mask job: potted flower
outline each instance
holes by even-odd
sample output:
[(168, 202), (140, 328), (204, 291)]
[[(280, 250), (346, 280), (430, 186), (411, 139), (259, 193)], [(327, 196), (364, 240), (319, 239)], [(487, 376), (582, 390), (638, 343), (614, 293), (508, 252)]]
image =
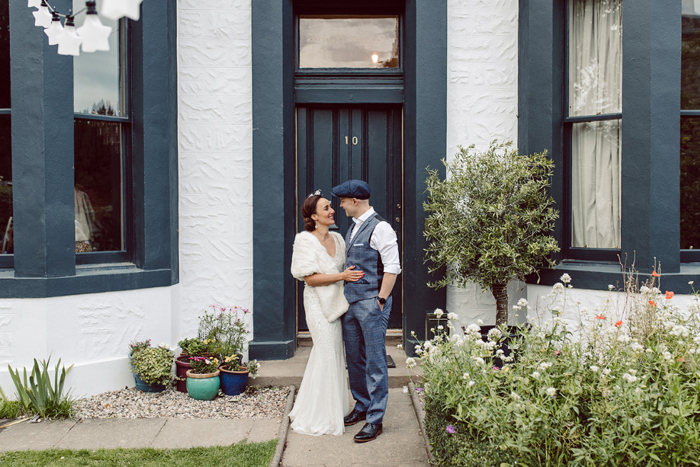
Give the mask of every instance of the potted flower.
[(211, 358), (198, 356), (196, 357), (189, 357), (190, 361), (191, 369), (187, 371), (187, 375), (186, 386), (188, 394), (194, 399), (201, 400), (213, 400), (216, 396), (218, 392), (220, 384), (219, 371), (219, 359), (212, 357)]
[(560, 249), (550, 233), (559, 214), (552, 206), (555, 202), (547, 192), (553, 172), (553, 162), (546, 157), (546, 152), (529, 156), (520, 155), (511, 143), (498, 143), (494, 140), (487, 151), (481, 153), (471, 150), (475, 147), (461, 148), (451, 162), (443, 161), (450, 176), (442, 181), (437, 170), (428, 170), (427, 186), (428, 198), (423, 207), (428, 214), (425, 225), (425, 235), (428, 241), (426, 258), (430, 263), (430, 273), (445, 270), (444, 277), (428, 285), (437, 288), (452, 284), (462, 286), (474, 281), (485, 290), (490, 290), (496, 301), (496, 326), (506, 325), (508, 317), (508, 301), (507, 284), (513, 277), (525, 281), (525, 276), (536, 272), (539, 266), (554, 264), (548, 255)]
[(178, 345), (181, 349), (181, 354), (176, 360), (176, 375), (178, 378), (176, 385), (177, 390), (180, 392), (187, 392), (186, 385), (186, 372), (191, 369), (190, 360), (190, 356), (209, 356), (208, 347), (207, 343), (206, 343), (197, 337), (193, 338), (187, 338), (178, 342)]
[(261, 365), (255, 360), (251, 361), (246, 365), (241, 365), (241, 360), (239, 355), (231, 355), (224, 358), (224, 362), (220, 367), (221, 388), (224, 394), (234, 396), (242, 393), (245, 391), (249, 377), (255, 378)]
[(160, 392), (166, 389), (169, 384), (173, 381), (174, 377), (172, 370), (174, 355), (173, 351), (165, 344), (161, 344), (156, 347), (152, 347), (149, 340), (138, 342), (130, 344), (130, 363), (136, 385), (136, 389), (146, 392)]

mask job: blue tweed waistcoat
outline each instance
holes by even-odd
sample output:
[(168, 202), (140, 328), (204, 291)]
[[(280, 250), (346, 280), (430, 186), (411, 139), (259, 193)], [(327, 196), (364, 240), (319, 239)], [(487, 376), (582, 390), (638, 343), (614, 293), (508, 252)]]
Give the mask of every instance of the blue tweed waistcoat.
[[(358, 282), (346, 282), (344, 289), (345, 296), (349, 303), (354, 303), (360, 300), (376, 297), (379, 291), (383, 274), (383, 265), (378, 251), (370, 247), (370, 239), (376, 225), (384, 219), (376, 215), (364, 221), (359, 227), (353, 223), (353, 227), (346, 233), (346, 267), (355, 265), (357, 270), (361, 270), (366, 274)], [(353, 229), (359, 229), (351, 240), (350, 237)]]

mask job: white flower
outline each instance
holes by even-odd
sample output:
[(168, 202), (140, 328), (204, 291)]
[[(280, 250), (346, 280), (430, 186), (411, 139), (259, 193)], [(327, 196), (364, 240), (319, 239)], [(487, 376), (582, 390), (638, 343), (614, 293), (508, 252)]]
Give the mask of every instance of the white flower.
[(610, 284), (608, 286), (608, 290), (612, 291), (614, 289), (614, 285)]
[(689, 285), (693, 285), (694, 283), (694, 281), (689, 281), (688, 283)]
[(603, 371), (603, 374), (607, 376), (608, 375), (612, 372), (611, 371), (609, 368), (605, 368)]
[(476, 383), (472, 380), (468, 382), (468, 386), (471, 387)]
[(414, 350), (417, 352), (421, 352), (422, 350), (422, 346), (419, 344), (418, 344), (414, 346)]
[(521, 298), (517, 303), (518, 306), (523, 307), (527, 306), (528, 305), (528, 301), (524, 298)]
[(531, 375), (534, 379), (538, 379), (540, 375), (540, 373), (536, 371), (534, 371)]
[(480, 328), (478, 325), (474, 324), (470, 324), (467, 328), (467, 332), (472, 333), (480, 333)]
[(651, 348), (647, 348), (645, 351), (647, 353), (653, 353), (653, 350)]
[(447, 318), (448, 316), (448, 319), (453, 321), (457, 321), (459, 318), (457, 314), (450, 312), (452, 313), (448, 313)]
[(434, 314), (438, 319), (442, 317), (444, 313), (444, 311), (442, 309), (438, 308), (434, 311)]
[(539, 369), (541, 370), (545, 370), (552, 366), (553, 364), (550, 362), (543, 362), (539, 365)]
[(557, 282), (553, 287), (553, 291), (555, 291), (564, 290), (564, 286), (561, 282)]
[(638, 380), (639, 379), (635, 376), (628, 373), (624, 373), (622, 377), (625, 380), (629, 383), (632, 383)]
[(666, 351), (663, 354), (663, 358), (666, 360), (671, 360), (672, 358), (672, 354), (670, 352)]
[(481, 365), (485, 364), (485, 361), (480, 357), (473, 357), (473, 359), (477, 364)]
[(685, 326), (679, 325), (675, 325), (671, 331), (670, 332), (671, 335), (686, 337), (689, 335), (689, 331)]
[(591, 365), (590, 368), (591, 371), (596, 372), (599, 370), (599, 367), (595, 365)]
[(491, 340), (496, 340), (502, 337), (502, 332), (497, 328), (492, 328), (488, 333), (488, 339)]
[(406, 359), (406, 364), (408, 368), (412, 368), (416, 366), (416, 362), (414, 358), (412, 358), (410, 357)]
[(470, 376), (469, 373), (467, 373), (465, 372), (462, 377), (465, 380), (469, 379)]
[(424, 349), (427, 351), (434, 347), (431, 341), (426, 341), (423, 345)]
[(571, 277), (566, 273), (564, 273), (560, 278), (560, 280), (565, 284), (569, 284), (567, 283), (571, 282)]
[(693, 342), (697, 344), (700, 344), (700, 335), (693, 337)]
[(445, 328), (441, 325), (438, 325), (437, 328), (438, 330), (442, 330)]
[(556, 394), (556, 389), (552, 387), (548, 387), (550, 388), (547, 388), (546, 392), (550, 397), (554, 397)]
[(510, 396), (515, 400), (520, 400), (520, 396), (514, 392), (511, 392)]
[(641, 286), (640, 289), (640, 293), (645, 294), (650, 292), (652, 290), (645, 286)]
[(631, 375), (635, 375), (637, 374), (637, 370), (633, 369), (629, 369), (628, 371)]
[(483, 323), (483, 320), (479, 319), (478, 318), (477, 323), (479, 326), (483, 325), (484, 321)]
[(631, 344), (630, 348), (634, 351), (640, 351), (644, 349), (644, 347), (640, 344), (636, 342), (635, 342)]
[(397, 349), (402, 350), (403, 350), (403, 348), (402, 344), (398, 343), (400, 344), (397, 344)]
[(496, 355), (499, 356), (504, 354), (504, 351), (502, 349), (498, 349), (496, 352)]

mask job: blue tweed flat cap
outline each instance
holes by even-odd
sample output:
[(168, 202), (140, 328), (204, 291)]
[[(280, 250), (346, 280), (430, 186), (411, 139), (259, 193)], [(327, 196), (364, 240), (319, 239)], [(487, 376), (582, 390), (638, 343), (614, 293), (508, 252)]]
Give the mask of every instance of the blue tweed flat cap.
[(334, 197), (342, 198), (344, 197), (348, 198), (369, 199), (371, 192), (370, 186), (365, 182), (361, 180), (349, 180), (341, 184), (332, 188), (331, 193)]

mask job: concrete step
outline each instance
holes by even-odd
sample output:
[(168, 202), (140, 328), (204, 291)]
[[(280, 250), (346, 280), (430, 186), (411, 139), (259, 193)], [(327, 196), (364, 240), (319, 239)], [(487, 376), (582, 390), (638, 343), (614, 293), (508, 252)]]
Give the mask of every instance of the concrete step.
[[(248, 383), (261, 386), (285, 386), (294, 385), (299, 388), (312, 346), (310, 336), (307, 341), (297, 347), (294, 357), (286, 360), (275, 360), (261, 361), (261, 368), (257, 378)], [(387, 336), (387, 354), (391, 356), (396, 364), (396, 368), (389, 368), (389, 388), (402, 388), (412, 379), (414, 383), (421, 379), (422, 375), (419, 365), (409, 370), (406, 366), (406, 353), (397, 347), (401, 340), (400, 336)]]

